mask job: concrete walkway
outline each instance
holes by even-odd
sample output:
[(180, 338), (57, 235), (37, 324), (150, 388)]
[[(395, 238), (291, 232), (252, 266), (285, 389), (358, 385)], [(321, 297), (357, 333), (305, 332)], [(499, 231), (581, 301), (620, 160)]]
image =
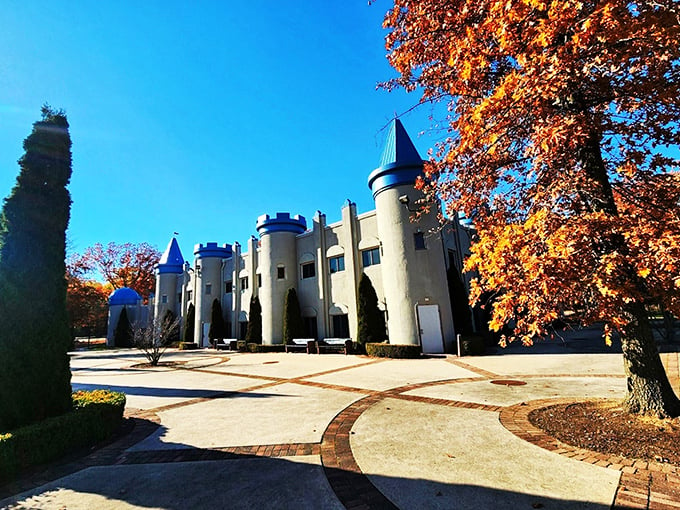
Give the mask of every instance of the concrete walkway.
[[(71, 463), (61, 463), (0, 489), (1, 508), (114, 509), (279, 508), (302, 509), (382, 508), (533, 509), (680, 508), (680, 470), (666, 465), (634, 462), (584, 451), (564, 445), (533, 428), (526, 417), (531, 409), (566, 398), (621, 398), (625, 387), (620, 354), (596, 352), (576, 353), (565, 344), (537, 350), (458, 359), (453, 357), (416, 360), (377, 360), (358, 356), (289, 354), (245, 354), (208, 351), (169, 351), (162, 360), (177, 362), (172, 368), (139, 369), (143, 357), (130, 350), (73, 353), (73, 389), (109, 388), (127, 393), (127, 414), (135, 429), (119, 441)], [(678, 352), (663, 355), (667, 367), (678, 372)]]

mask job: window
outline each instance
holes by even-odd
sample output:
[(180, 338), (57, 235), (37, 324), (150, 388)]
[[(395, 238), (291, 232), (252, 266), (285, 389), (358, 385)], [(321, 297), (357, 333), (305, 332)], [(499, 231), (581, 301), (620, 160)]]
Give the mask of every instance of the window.
[(302, 273), (302, 279), (305, 279), (315, 277), (315, 263), (313, 262), (309, 262), (301, 265)]
[(241, 278), (240, 281), (241, 290), (243, 291), (247, 289), (248, 289), (248, 278), (247, 276)]
[(262, 287), (262, 276), (261, 274), (257, 274), (257, 279), (258, 287)]
[(192, 300), (192, 290), (188, 290), (187, 293), (187, 300), (190, 301)]
[(232, 293), (233, 289), (233, 282), (231, 281), (226, 281), (225, 284), (225, 293), (227, 294)]
[(162, 295), (161, 298), (161, 303), (166, 304), (167, 304), (168, 300), (168, 296), (166, 295)]
[(380, 255), (379, 248), (375, 248), (362, 251), (362, 262), (364, 267), (369, 267), (367, 266), (375, 265), (380, 263)]
[(425, 242), (424, 233), (420, 232), (415, 232), (414, 235), (414, 242), (415, 250), (425, 250), (426, 248)]
[(285, 267), (281, 266), (277, 267), (277, 279), (285, 279)]
[(205, 287), (205, 293), (206, 295), (210, 295), (211, 294), (212, 286), (210, 283), (207, 283)]
[(345, 270), (344, 255), (340, 255), (335, 257), (329, 258), (329, 263), (330, 273), (333, 273)]

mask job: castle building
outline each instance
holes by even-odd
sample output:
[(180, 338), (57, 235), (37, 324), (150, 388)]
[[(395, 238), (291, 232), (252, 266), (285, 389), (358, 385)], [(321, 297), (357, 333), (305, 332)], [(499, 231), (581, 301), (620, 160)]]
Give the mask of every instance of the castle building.
[(424, 163), (400, 121), (396, 118), (391, 126), (379, 167), (369, 175), (368, 183), (375, 201), (375, 210), (359, 214), (351, 200), (343, 205), (341, 222), (327, 224), (325, 215), (318, 211), (309, 226), (305, 217), (284, 212), (258, 217), (256, 227), (259, 238), (251, 237), (243, 248), (239, 243), (219, 245), (211, 242), (194, 246), (194, 265), (185, 262), (175, 238), (171, 240), (157, 267), (154, 315), (159, 318), (168, 310), (185, 319), (190, 303), (195, 307), (195, 341), (201, 346), (207, 346), (212, 304), (216, 298), (221, 302), (228, 338), (245, 338), (251, 296), (258, 295), (262, 308), (262, 334), (265, 345), (283, 342), (284, 297), (290, 288), (296, 289), (308, 338), (356, 338), (358, 326), (357, 307), (359, 281), (363, 272), (369, 277), (377, 293), (387, 323), (389, 342), (395, 344), (421, 344), (425, 353), (454, 352), (455, 334), (446, 274), (448, 267), (455, 266), (460, 270), (469, 245), (469, 229), (457, 222), (441, 230), (434, 210), (413, 223), (413, 205), (423, 196), (413, 185), (422, 172)]

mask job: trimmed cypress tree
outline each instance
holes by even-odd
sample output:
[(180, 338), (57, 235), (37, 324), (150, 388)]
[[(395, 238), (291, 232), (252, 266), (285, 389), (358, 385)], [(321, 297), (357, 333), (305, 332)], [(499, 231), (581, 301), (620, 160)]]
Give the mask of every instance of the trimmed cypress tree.
[(133, 332), (128, 316), (126, 308), (123, 308), (119, 317), (114, 333), (114, 345), (117, 347), (131, 347), (134, 345)]
[(254, 295), (251, 299), (249, 309), (249, 317), (246, 334), (245, 342), (261, 344), (262, 342), (262, 326), (261, 305), (258, 297)]
[(71, 199), (67, 188), (71, 175), (71, 142), (66, 115), (45, 105), (42, 109), (42, 119), (34, 124), (32, 131), (22, 144), (25, 152), (19, 161), (20, 171), (10, 195), (5, 199), (0, 218), (0, 340), (0, 432), (66, 412), (71, 409), (71, 392), (68, 350), (70, 339), (66, 301), (65, 235), (69, 220)]
[(457, 334), (472, 334), (473, 330), (467, 290), (461, 278), (461, 274), (453, 264), (447, 271), (447, 280), (450, 299), (455, 330)]
[(194, 332), (195, 312), (195, 308), (192, 302), (191, 304), (190, 302), (185, 319), (182, 340), (183, 342), (192, 343), (194, 342)]
[(358, 317), (358, 328), (357, 343), (365, 349), (364, 345), (369, 342), (381, 342), (385, 340), (387, 336), (383, 312), (378, 307), (378, 298), (370, 278), (363, 272), (359, 282), (357, 311)]
[(284, 306), (283, 331), (283, 344), (293, 344), (292, 340), (296, 338), (302, 338), (305, 333), (303, 321), (299, 302), (295, 288), (290, 288), (287, 292), (285, 297)]
[(215, 341), (224, 337), (224, 332), (225, 328), (223, 314), (221, 304), (218, 299), (214, 299), (212, 303), (211, 314), (211, 321), (208, 336), (211, 342)]

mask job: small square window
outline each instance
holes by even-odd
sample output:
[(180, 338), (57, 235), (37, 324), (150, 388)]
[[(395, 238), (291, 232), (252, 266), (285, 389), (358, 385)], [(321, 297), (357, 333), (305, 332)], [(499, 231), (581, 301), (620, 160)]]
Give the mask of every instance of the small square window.
[(281, 266), (277, 267), (277, 279), (285, 279), (285, 267)]
[(229, 281), (225, 282), (225, 293), (228, 294), (232, 293), (233, 289), (233, 283), (232, 281)]
[(212, 286), (210, 283), (207, 283), (205, 287), (205, 293), (206, 295), (210, 295), (211, 294)]
[(425, 242), (424, 233), (420, 232), (415, 232), (414, 235), (414, 245), (416, 250), (425, 250), (426, 248)]
[(345, 270), (344, 255), (340, 255), (342, 256), (333, 257), (329, 259), (329, 265), (330, 273), (334, 273)]
[(315, 263), (313, 262), (309, 262), (301, 265), (302, 273), (302, 279), (305, 279), (315, 277)]
[(362, 251), (362, 262), (364, 267), (369, 267), (367, 266), (375, 265), (380, 263), (380, 252), (378, 247), (371, 249)]
[(162, 295), (161, 298), (161, 303), (166, 304), (167, 304), (168, 300), (168, 296), (166, 295)]

